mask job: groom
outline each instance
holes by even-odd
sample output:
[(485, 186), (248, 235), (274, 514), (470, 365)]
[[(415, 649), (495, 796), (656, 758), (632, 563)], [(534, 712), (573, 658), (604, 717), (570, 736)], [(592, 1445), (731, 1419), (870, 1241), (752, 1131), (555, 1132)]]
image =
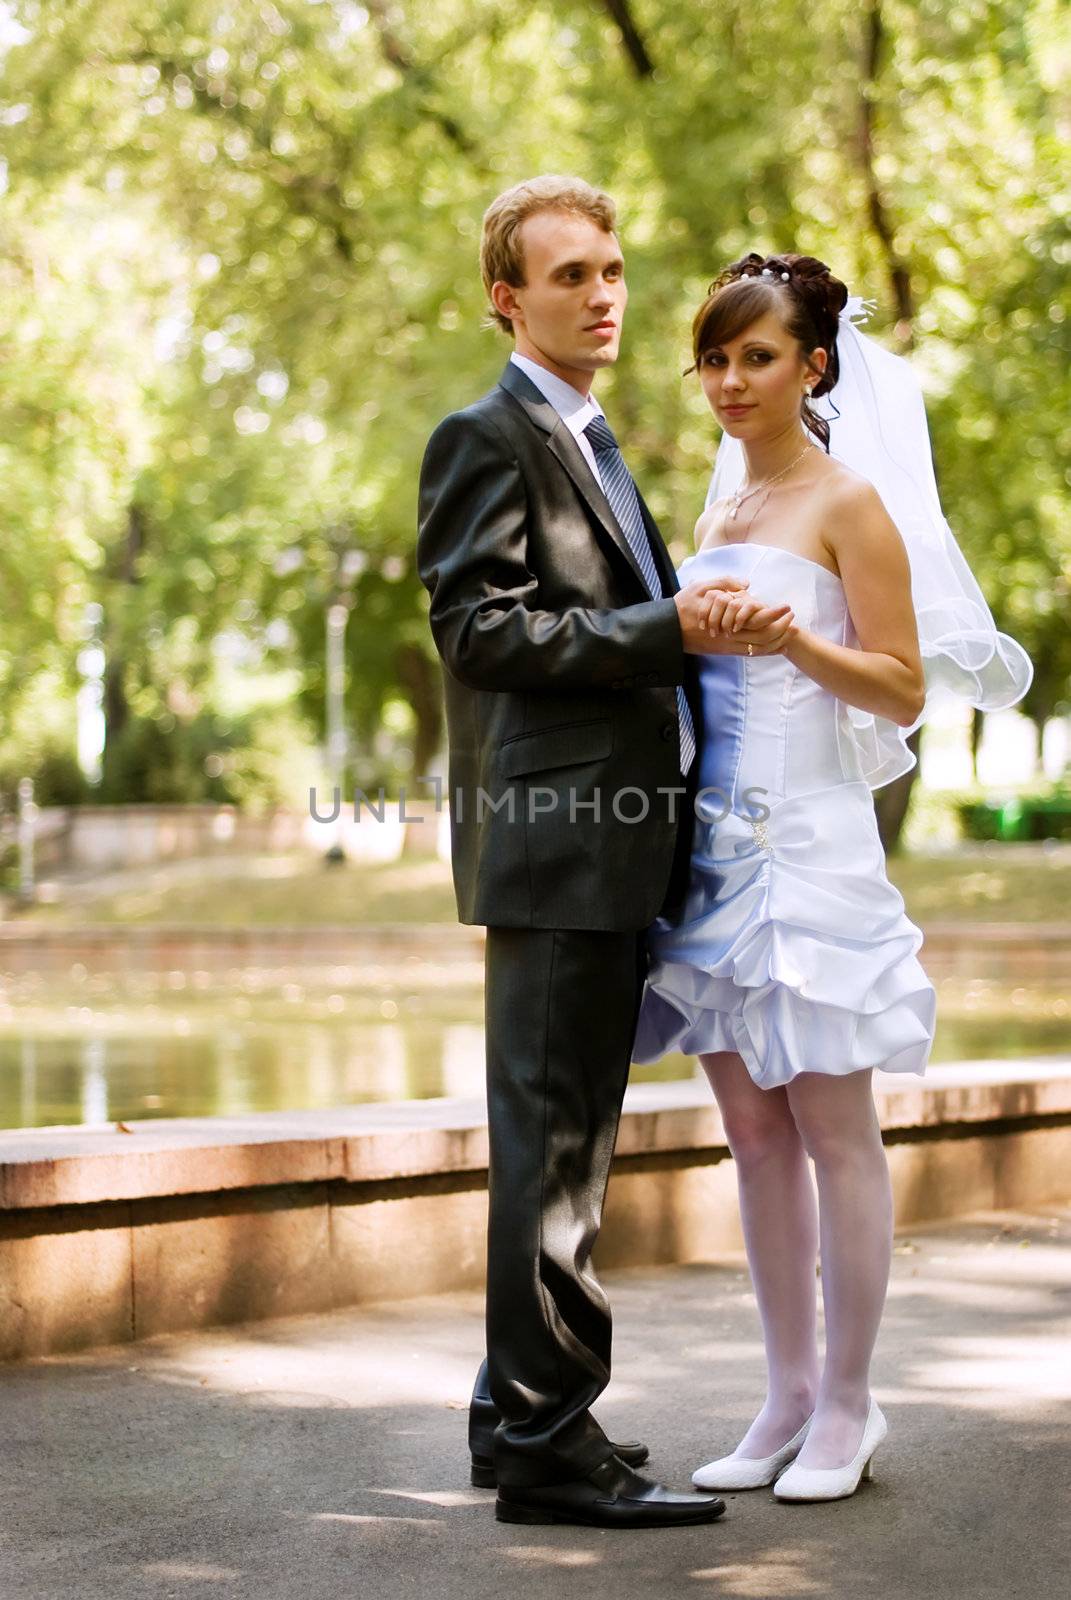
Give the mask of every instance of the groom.
[(454, 883), (461, 923), (486, 925), (486, 1055), (490, 1154), (486, 1382), (481, 1368), (470, 1417), (475, 1481), (498, 1485), (497, 1518), (518, 1523), (576, 1522), (613, 1528), (711, 1522), (726, 1509), (721, 1499), (671, 1493), (633, 1470), (648, 1454), (642, 1445), (613, 1445), (589, 1411), (610, 1378), (611, 1317), (592, 1264), (647, 964), (645, 930), (658, 914), (679, 910), (687, 885), (702, 724), (695, 654), (772, 643), (785, 608), (765, 608), (732, 640), (710, 635), (698, 604), (709, 588), (740, 589), (729, 577), (679, 591), (672, 563), (590, 387), (596, 372), (616, 361), (627, 294), (612, 199), (575, 178), (539, 177), (500, 194), (484, 216), (480, 263), (495, 322), (513, 336), (515, 350), (494, 390), (438, 426), (427, 445), (420, 482), (419, 572), (430, 594), (430, 624), (444, 667)]

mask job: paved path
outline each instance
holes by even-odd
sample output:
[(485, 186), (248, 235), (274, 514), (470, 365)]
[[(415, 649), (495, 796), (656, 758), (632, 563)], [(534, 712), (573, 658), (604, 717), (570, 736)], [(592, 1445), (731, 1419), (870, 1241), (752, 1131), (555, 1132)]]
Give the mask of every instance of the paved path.
[[(900, 1236), (873, 1383), (892, 1430), (875, 1463), (875, 1479), (851, 1500), (826, 1506), (780, 1506), (767, 1491), (729, 1497), (728, 1515), (714, 1527), (626, 1535), (571, 1528), (523, 1529), (494, 1523), (490, 1495), (466, 1487), (463, 1411), (482, 1336), (480, 1297), (468, 1293), (194, 1334), (0, 1368), (0, 1595), (3, 1600), (202, 1600), (222, 1596), (253, 1600), (519, 1599), (656, 1600), (690, 1596), (916, 1600), (1047, 1600), (1066, 1591), (1069, 1557), (1068, 1481), (1071, 1476), (1071, 1208), (1044, 1214), (987, 1216)], [(620, 1273), (610, 1279), (617, 1329), (614, 1383), (598, 1410), (607, 1427), (649, 1439), (658, 1475), (683, 1488), (694, 1465), (731, 1448), (761, 1396), (762, 1369), (754, 1302), (741, 1261)]]

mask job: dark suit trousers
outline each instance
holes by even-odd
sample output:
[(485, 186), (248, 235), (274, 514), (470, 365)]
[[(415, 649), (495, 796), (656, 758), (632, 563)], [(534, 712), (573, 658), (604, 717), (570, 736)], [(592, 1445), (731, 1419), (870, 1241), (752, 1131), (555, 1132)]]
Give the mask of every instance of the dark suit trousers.
[(482, 1368), (470, 1414), (470, 1447), (493, 1457), (499, 1482), (525, 1485), (565, 1481), (585, 1474), (611, 1454), (609, 1442), (588, 1411), (610, 1378), (611, 1312), (589, 1258), (598, 1233), (647, 966), (646, 932), (487, 928), (485, 993), (488, 1113), (490, 1142), (486, 1384)]

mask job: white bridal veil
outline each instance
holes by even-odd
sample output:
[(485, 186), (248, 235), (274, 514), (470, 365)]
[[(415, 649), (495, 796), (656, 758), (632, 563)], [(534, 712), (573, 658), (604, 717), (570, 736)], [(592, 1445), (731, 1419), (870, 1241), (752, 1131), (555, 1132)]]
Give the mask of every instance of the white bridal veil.
[[(837, 345), (841, 373), (832, 392), (813, 401), (813, 410), (830, 421), (830, 454), (869, 480), (878, 491), (907, 548), (927, 691), (925, 708), (911, 728), (902, 728), (886, 719), (850, 706), (848, 722), (866, 781), (877, 789), (912, 768), (916, 760), (905, 740), (931, 713), (936, 702), (953, 697), (986, 712), (1009, 707), (1021, 699), (1030, 685), (1034, 669), (1021, 645), (997, 630), (992, 614), (943, 514), (938, 494), (922, 390), (910, 364), (860, 332), (855, 323), (869, 316), (869, 303), (853, 295), (840, 314)], [(718, 449), (706, 504), (737, 490), (746, 475), (741, 443), (725, 433)]]

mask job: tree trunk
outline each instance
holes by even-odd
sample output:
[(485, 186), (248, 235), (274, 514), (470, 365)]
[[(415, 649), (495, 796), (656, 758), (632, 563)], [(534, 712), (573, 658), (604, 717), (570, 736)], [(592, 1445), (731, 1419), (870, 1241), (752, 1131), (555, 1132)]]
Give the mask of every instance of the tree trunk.
[(875, 797), (875, 809), (881, 841), (887, 854), (893, 853), (897, 848), (908, 811), (913, 787), (919, 772), (918, 759), (921, 742), (922, 730), (920, 726), (907, 740), (908, 747), (916, 755), (916, 764), (911, 770), (876, 792)]
[[(415, 717), (416, 725), (413, 743), (413, 763), (407, 792), (415, 810), (417, 803), (431, 797), (428, 786), (420, 783), (440, 748), (444, 721), (441, 672), (438, 664), (415, 644), (404, 644), (398, 651), (396, 666), (397, 677)], [(402, 853), (430, 854), (437, 829), (438, 813), (432, 812), (424, 822), (407, 824)]]
[(129, 722), (130, 711), (126, 685), (128, 664), (127, 643), (129, 631), (125, 590), (138, 583), (137, 561), (145, 545), (146, 529), (144, 513), (136, 503), (128, 508), (126, 530), (113, 551), (107, 570), (109, 597), (105, 599), (103, 641), (105, 653), (105, 666), (103, 688), (103, 707), (105, 722), (105, 743), (102, 760), (103, 770), (107, 770), (109, 751)]
[(970, 735), (970, 750), (973, 782), (978, 783), (978, 756), (984, 732), (984, 713), (976, 708), (972, 708), (972, 717)]
[(393, 0), (366, 0), (365, 9), (376, 31), (384, 58), (418, 94), (422, 113), (438, 125), (449, 141), (463, 154), (471, 158), (477, 154), (476, 146), (456, 118), (446, 112), (438, 102), (438, 87), (427, 70), (419, 64), (413, 51), (403, 38), (401, 31), (404, 21), (400, 6)]
[(602, 0), (604, 7), (617, 27), (627, 56), (636, 76), (640, 78), (651, 76), (654, 71), (654, 65), (642, 36), (633, 17), (629, 0)]
[(1041, 713), (1031, 719), (1035, 725), (1036, 735), (1035, 776), (1040, 779), (1044, 779), (1044, 731), (1049, 719), (1047, 713)]
[[(908, 264), (899, 257), (895, 245), (895, 230), (876, 174), (875, 103), (885, 44), (885, 32), (881, 0), (871, 0), (864, 21), (863, 75), (859, 97), (858, 152), (866, 191), (869, 222), (885, 265), (897, 311), (896, 334), (905, 350), (912, 347), (915, 309)], [(898, 845), (918, 770), (917, 766), (876, 793), (875, 806), (881, 840), (887, 853), (893, 852)], [(917, 757), (921, 739), (920, 728), (906, 742)]]
[(858, 149), (866, 190), (869, 221), (885, 263), (897, 310), (896, 334), (905, 349), (912, 348), (915, 309), (908, 264), (899, 257), (894, 242), (895, 231), (875, 171), (875, 103), (877, 83), (881, 69), (885, 38), (881, 0), (872, 0), (863, 25), (866, 31), (864, 48), (863, 77), (860, 95)]

